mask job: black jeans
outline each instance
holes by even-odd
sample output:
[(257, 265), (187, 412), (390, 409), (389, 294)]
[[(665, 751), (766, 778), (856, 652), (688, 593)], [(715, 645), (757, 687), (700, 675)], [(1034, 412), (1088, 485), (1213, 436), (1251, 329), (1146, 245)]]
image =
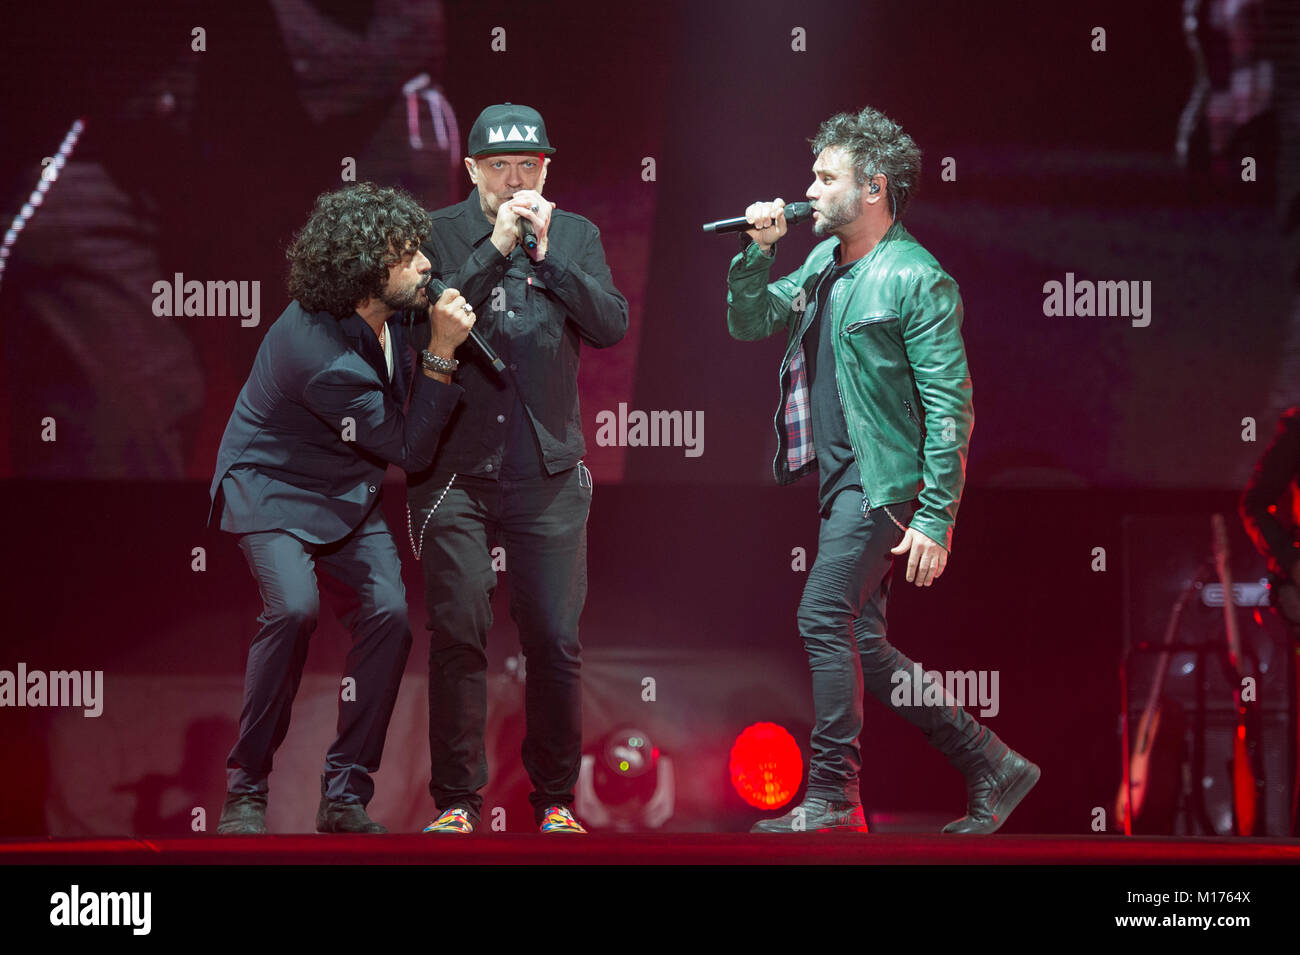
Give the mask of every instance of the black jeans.
[(798, 612), (798, 623), (811, 666), (815, 713), (807, 797), (859, 803), (860, 743), (863, 715), (863, 687), (893, 711), (923, 731), (927, 739), (966, 775), (987, 768), (1006, 754), (1006, 744), (947, 697), (942, 705), (913, 705), (913, 663), (886, 640), (886, 605), (895, 558), (889, 551), (901, 542), (905, 528), (919, 505), (919, 501), (861, 512), (863, 496), (860, 488), (848, 488), (838, 494), (821, 520), (816, 560), (810, 570)]
[(324, 770), (325, 792), (332, 801), (368, 804), (373, 794), (372, 774), (378, 770), (389, 723), (412, 641), (397, 549), (377, 504), (358, 528), (340, 541), (327, 545), (308, 544), (283, 531), (242, 534), (238, 541), (257, 583), (265, 605), (249, 652), (239, 738), (227, 761), (229, 792), (266, 792), (273, 756), (288, 731), (292, 705), (302, 675), (310, 638), (318, 622), (320, 599), (316, 580), (353, 638), (343, 675), (354, 680), (355, 693), (340, 692), (336, 740), (327, 754)]
[(590, 472), (581, 464), (567, 472), (525, 480), (491, 480), (436, 472), (426, 486), (433, 496), (411, 507), (412, 530), (422, 554), (430, 632), (429, 691), (430, 791), (440, 811), (461, 806), (479, 820), (488, 772), (485, 744), (487, 705), (487, 636), (493, 621), (491, 602), (497, 582), (490, 551), (499, 544), (504, 548), (512, 614), (526, 661), (524, 765), (534, 789), (529, 798), (538, 819), (548, 805), (571, 805), (581, 763), (582, 715), (578, 621), (586, 598), (586, 525), (592, 493)]

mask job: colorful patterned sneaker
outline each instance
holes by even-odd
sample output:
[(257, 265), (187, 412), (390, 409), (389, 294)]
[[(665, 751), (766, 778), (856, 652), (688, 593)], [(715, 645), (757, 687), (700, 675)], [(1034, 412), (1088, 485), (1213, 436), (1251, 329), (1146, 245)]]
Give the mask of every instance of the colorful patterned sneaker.
[(554, 805), (547, 808), (539, 828), (539, 832), (564, 832), (584, 834), (588, 832), (572, 814), (567, 806)]
[(426, 833), (450, 832), (468, 834), (474, 832), (474, 825), (467, 811), (462, 808), (450, 808), (442, 813), (435, 821), (422, 830)]

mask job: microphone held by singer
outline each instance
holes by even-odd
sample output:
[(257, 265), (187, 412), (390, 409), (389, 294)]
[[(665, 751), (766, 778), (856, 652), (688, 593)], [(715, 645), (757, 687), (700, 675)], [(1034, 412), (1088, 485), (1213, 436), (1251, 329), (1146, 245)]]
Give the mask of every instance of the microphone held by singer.
[(534, 228), (531, 222), (521, 218), (519, 222), (521, 234), (521, 242), (525, 249), (530, 253), (536, 251), (538, 246), (538, 242)]
[[(504, 371), (505, 365), (488, 342), (476, 329), (471, 328), (468, 336), (492, 368), (499, 373)], [(425, 282), (426, 292), (431, 302), (440, 297), (447, 288), (445, 284), (430, 273)]]
[[(702, 227), (704, 232), (718, 234), (742, 232), (754, 227), (745, 216), (741, 216), (705, 223)], [(810, 202), (793, 202), (785, 205), (783, 210), (787, 224), (797, 224), (811, 218), (812, 212)]]

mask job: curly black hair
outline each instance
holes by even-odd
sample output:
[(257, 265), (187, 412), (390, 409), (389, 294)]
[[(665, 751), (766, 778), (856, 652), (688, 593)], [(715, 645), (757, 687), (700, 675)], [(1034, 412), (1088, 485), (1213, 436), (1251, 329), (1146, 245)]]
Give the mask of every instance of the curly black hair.
[(388, 282), (388, 268), (419, 248), (432, 231), (431, 218), (409, 192), (364, 181), (317, 197), (309, 221), (295, 236), (286, 254), (290, 263), (288, 293), (310, 312), (327, 312), (340, 319), (351, 315), (360, 301), (381, 296)]
[(887, 177), (887, 191), (892, 203), (895, 217), (901, 218), (919, 181), (921, 168), (921, 151), (898, 123), (871, 107), (866, 107), (856, 114), (839, 113), (822, 123), (816, 136), (810, 140), (814, 157), (830, 146), (844, 149), (851, 157), (857, 185), (862, 186), (870, 176), (883, 175)]

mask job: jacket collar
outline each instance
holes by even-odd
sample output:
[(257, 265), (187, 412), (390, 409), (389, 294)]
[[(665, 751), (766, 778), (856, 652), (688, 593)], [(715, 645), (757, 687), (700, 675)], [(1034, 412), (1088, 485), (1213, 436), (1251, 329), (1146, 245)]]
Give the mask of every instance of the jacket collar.
[(388, 321), (388, 334), (393, 337), (390, 343), (394, 353), (394, 373), (391, 383), (389, 382), (387, 366), (383, 351), (374, 332), (361, 316), (355, 310), (352, 315), (339, 321), (340, 328), (352, 346), (367, 362), (379, 377), (380, 382), (386, 386), (399, 387), (403, 378), (400, 367), (403, 354), (399, 329), (402, 312), (395, 313)]
[[(854, 277), (872, 261), (882, 250), (887, 244), (904, 238), (908, 234), (899, 219), (895, 219), (889, 228), (869, 253), (858, 260), (846, 274), (846, 277)], [(837, 236), (831, 249), (830, 262), (835, 265), (840, 264), (840, 252), (843, 245)]]
[(476, 245), (484, 238), (492, 233), (494, 226), (487, 219), (480, 202), (478, 188), (474, 187), (461, 205), (463, 226), (469, 239)]
[(358, 312), (354, 311), (351, 315), (339, 321), (339, 325), (346, 336), (357, 350), (365, 354), (366, 349), (363, 347), (368, 338), (378, 346), (378, 341), (372, 330)]

